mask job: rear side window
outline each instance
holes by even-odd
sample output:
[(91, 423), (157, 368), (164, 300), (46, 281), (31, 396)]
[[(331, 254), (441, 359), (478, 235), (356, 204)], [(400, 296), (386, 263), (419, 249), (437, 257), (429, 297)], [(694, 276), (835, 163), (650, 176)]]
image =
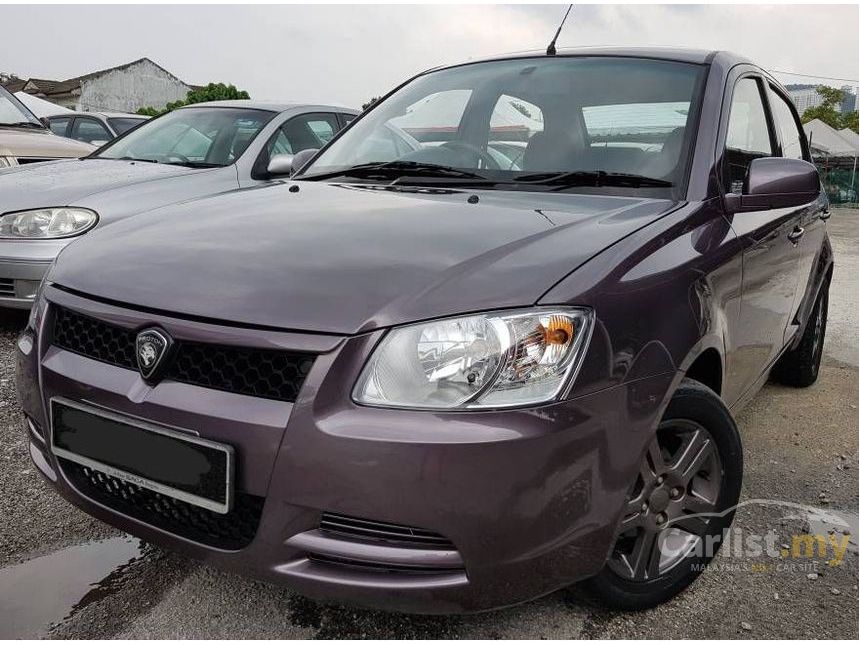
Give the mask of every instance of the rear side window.
[(783, 97), (768, 86), (768, 95), (775, 124), (780, 136), (782, 148), (782, 156), (788, 158), (803, 159), (803, 149), (800, 132), (791, 109)]
[(121, 135), (146, 120), (147, 119), (139, 119), (123, 117), (114, 117), (108, 118), (108, 122), (112, 128), (113, 128), (117, 135)]
[(732, 193), (741, 194), (749, 166), (755, 158), (774, 156), (766, 114), (758, 82), (752, 78), (742, 78), (735, 86), (732, 98), (723, 164), (724, 184), (727, 191)]

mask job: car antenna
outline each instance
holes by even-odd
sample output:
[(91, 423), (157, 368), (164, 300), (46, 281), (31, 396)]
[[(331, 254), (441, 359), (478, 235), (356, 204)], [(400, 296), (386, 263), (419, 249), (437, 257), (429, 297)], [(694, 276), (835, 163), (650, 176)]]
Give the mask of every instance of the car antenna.
[(547, 48), (546, 53), (547, 56), (555, 56), (557, 51), (556, 48), (556, 42), (560, 34), (564, 24), (573, 6), (574, 5), (570, 4), (552, 40)]

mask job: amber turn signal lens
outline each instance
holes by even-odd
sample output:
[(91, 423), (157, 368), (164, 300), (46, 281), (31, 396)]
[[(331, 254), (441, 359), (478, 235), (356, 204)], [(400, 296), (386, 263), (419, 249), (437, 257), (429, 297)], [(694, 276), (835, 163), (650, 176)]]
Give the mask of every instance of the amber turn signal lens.
[(545, 328), (545, 340), (548, 345), (566, 345), (573, 337), (574, 330), (573, 323), (569, 318), (558, 316), (551, 316), (548, 324)]

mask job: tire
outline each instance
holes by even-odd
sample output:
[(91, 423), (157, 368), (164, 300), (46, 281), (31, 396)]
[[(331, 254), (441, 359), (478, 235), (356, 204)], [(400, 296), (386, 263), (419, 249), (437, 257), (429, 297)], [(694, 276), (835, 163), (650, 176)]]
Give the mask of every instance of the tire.
[[(614, 609), (641, 610), (660, 604), (680, 593), (699, 576), (716, 554), (732, 521), (742, 485), (743, 461), (741, 440), (734, 419), (718, 395), (702, 384), (685, 378), (671, 400), (643, 460), (637, 480), (628, 496), (617, 538), (606, 564), (600, 573), (585, 583), (586, 588), (602, 603)], [(643, 545), (652, 526), (656, 533), (655, 544), (675, 533), (679, 541), (672, 558), (667, 556), (664, 569), (664, 551)], [(651, 552), (643, 568), (636, 554)], [(673, 436), (677, 439), (679, 459), (671, 450)], [(710, 539), (717, 546), (709, 551), (705, 546)], [(630, 554), (624, 554), (632, 540)], [(721, 536), (716, 541), (706, 536)]]
[(812, 310), (801, 340), (798, 346), (794, 350), (789, 350), (780, 358), (772, 371), (772, 378), (782, 384), (795, 387), (807, 387), (815, 383), (818, 377), (826, 331), (829, 284), (824, 283)]

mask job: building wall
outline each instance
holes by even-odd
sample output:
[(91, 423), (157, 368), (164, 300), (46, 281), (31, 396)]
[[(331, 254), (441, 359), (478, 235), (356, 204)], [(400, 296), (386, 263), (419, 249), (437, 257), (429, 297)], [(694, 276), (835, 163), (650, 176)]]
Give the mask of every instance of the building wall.
[(76, 109), (84, 111), (112, 111), (133, 113), (142, 107), (162, 108), (169, 102), (184, 99), (191, 88), (149, 61), (143, 61), (135, 65), (118, 70), (113, 70), (81, 82), (81, 92)]
[(857, 110), (857, 91), (855, 87), (850, 85), (845, 85), (841, 88), (844, 93), (844, 98), (841, 105), (841, 111), (843, 115)]
[(789, 94), (797, 109), (801, 116), (806, 109), (816, 107), (822, 104), (823, 100), (814, 87), (801, 89), (789, 90)]

